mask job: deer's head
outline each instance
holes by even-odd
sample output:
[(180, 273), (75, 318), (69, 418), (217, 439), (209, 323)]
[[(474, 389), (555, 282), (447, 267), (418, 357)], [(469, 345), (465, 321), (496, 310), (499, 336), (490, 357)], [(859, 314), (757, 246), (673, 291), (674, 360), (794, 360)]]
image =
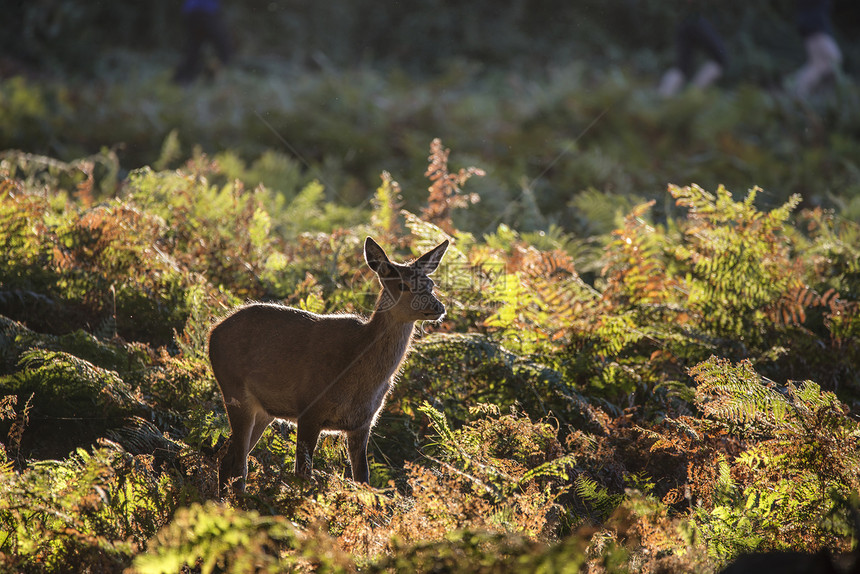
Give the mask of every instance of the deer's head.
[(437, 321), (445, 315), (445, 307), (433, 292), (434, 282), (428, 276), (437, 269), (449, 244), (447, 240), (426, 253), (410, 264), (400, 264), (390, 261), (385, 252), (372, 238), (368, 237), (365, 242), (364, 253), (367, 264), (378, 276), (382, 289), (376, 311), (391, 313), (393, 317), (403, 322), (426, 320)]

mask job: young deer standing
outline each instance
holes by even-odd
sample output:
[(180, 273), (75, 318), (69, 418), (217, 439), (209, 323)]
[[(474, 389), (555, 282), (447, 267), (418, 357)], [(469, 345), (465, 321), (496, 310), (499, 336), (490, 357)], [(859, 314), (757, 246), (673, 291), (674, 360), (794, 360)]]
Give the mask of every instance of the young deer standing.
[(369, 435), (411, 342), (414, 322), (420, 320), (439, 320), (445, 315), (445, 307), (433, 294), (434, 282), (427, 276), (437, 268), (448, 245), (447, 240), (410, 264), (393, 264), (377, 243), (368, 236), (364, 246), (365, 261), (378, 277), (382, 287), (373, 312), (368, 321), (353, 315), (322, 315), (274, 304), (251, 304), (243, 306), (212, 328), (209, 340), (209, 354), (213, 372), (221, 390), (232, 430), (230, 442), (221, 464), (219, 481), (222, 488), (233, 479), (238, 479), (237, 488), (243, 490), (247, 474), (247, 456), (267, 426), (277, 417), (297, 424), (296, 475), (307, 477), (311, 475), (313, 454), (320, 434), (324, 431), (342, 432), (346, 435), (353, 480), (368, 483), (367, 446)]

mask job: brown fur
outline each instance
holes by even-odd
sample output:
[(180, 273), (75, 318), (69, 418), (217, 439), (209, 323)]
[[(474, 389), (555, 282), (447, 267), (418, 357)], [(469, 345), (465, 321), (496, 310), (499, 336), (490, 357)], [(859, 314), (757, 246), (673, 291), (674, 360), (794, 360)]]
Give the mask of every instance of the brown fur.
[(404, 265), (392, 263), (381, 248), (369, 236), (365, 243), (365, 260), (378, 276), (381, 288), (373, 314), (367, 319), (352, 315), (321, 315), (281, 305), (256, 303), (242, 306), (212, 328), (209, 341), (210, 362), (223, 396), (232, 431), (230, 442), (220, 468), (220, 482), (222, 487), (235, 478), (242, 490), (247, 474), (247, 457), (265, 429), (276, 417), (297, 423), (296, 475), (309, 477), (312, 470), (312, 458), (319, 435), (325, 430), (346, 434), (353, 480), (367, 483), (369, 476), (366, 454), (368, 438), (399, 368), (409, 349), (415, 320), (440, 320), (444, 315), (444, 305), (432, 294), (433, 282), (426, 276), (436, 269), (448, 245), (444, 242), (411, 264)]

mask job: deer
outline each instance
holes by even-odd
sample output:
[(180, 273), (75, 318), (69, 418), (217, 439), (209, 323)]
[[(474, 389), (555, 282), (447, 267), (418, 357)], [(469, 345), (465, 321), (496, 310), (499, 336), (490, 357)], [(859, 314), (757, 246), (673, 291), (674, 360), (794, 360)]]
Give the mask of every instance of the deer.
[(319, 314), (279, 304), (253, 302), (240, 306), (210, 329), (208, 344), (211, 367), (221, 392), (231, 431), (219, 471), (219, 487), (223, 493), (230, 484), (238, 492), (244, 492), (248, 473), (247, 457), (267, 427), (276, 419), (295, 423), (297, 431), (294, 474), (308, 480), (313, 471), (313, 455), (321, 433), (338, 433), (346, 437), (352, 480), (361, 483), (369, 483), (367, 452), (369, 437), (410, 348), (415, 321), (442, 321), (446, 308), (434, 293), (434, 282), (428, 276), (437, 269), (449, 244), (447, 239), (409, 264), (393, 263), (376, 241), (367, 236), (364, 245), (364, 260), (376, 275), (381, 288), (369, 319), (353, 314)]

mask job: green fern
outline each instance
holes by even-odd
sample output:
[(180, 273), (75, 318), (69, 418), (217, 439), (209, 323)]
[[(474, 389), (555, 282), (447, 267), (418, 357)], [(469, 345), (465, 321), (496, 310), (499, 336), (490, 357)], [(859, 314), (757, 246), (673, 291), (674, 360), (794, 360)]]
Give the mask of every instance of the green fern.
[(206, 295), (203, 285), (191, 285), (185, 294), (186, 304), (189, 311), (185, 326), (181, 334), (174, 331), (174, 339), (177, 346), (185, 358), (204, 361), (208, 359), (207, 349), (209, 332), (212, 320), (209, 309), (206, 303)]
[(789, 404), (785, 397), (771, 384), (766, 383), (755, 371), (748, 360), (735, 364), (728, 360), (711, 357), (709, 360), (698, 364), (689, 371), (697, 384), (696, 399), (707, 415), (730, 424), (753, 426), (760, 429), (764, 428), (771, 429), (773, 424), (784, 419), (789, 410)]
[[(90, 452), (79, 448), (64, 461), (41, 461), (33, 463), (21, 472), (4, 476), (0, 501), (0, 551), (15, 571), (63, 572), (89, 570), (121, 571), (135, 551), (135, 543), (143, 543), (155, 530), (140, 531), (136, 522), (139, 515), (135, 507), (125, 505), (117, 469), (123, 467), (124, 454), (113, 448), (101, 448)], [(155, 501), (151, 494), (143, 499), (150, 505)]]
[(689, 370), (696, 383), (696, 401), (707, 415), (731, 425), (741, 425), (754, 432), (764, 432), (768, 434), (801, 432), (805, 431), (816, 416), (827, 412), (842, 415), (842, 405), (833, 393), (822, 391), (819, 385), (811, 381), (791, 383), (782, 388), (760, 376), (746, 360), (735, 364), (728, 360), (711, 357), (708, 361), (702, 362)]
[(539, 478), (546, 479), (557, 480), (565, 482), (569, 480), (569, 469), (573, 467), (577, 461), (576, 455), (566, 455), (547, 462), (529, 470), (516, 482), (516, 487), (521, 488), (527, 484)]
[(35, 403), (42, 413), (58, 416), (72, 414), (79, 416), (99, 416), (108, 418), (120, 416), (136, 411), (146, 412), (147, 408), (134, 394), (129, 386), (115, 372), (98, 367), (87, 361), (65, 352), (34, 349), (23, 353), (20, 361), (21, 371), (0, 379), (0, 389), (7, 393), (26, 394), (33, 392), (36, 396)]
[(130, 453), (137, 454), (157, 455), (161, 458), (172, 458), (176, 456), (185, 448), (184, 444), (169, 437), (152, 423), (138, 416), (133, 416), (128, 419), (123, 427), (107, 430), (107, 437), (114, 441)]
[(794, 195), (783, 205), (766, 213), (757, 210), (754, 204), (758, 188), (752, 189), (743, 201), (736, 202), (724, 187), (719, 186), (716, 196), (693, 184), (687, 187), (670, 186), (669, 190), (678, 204), (690, 210), (690, 222), (685, 231), (687, 242), (675, 249), (675, 258), (688, 267), (687, 286), (689, 290), (688, 305), (701, 314), (704, 325), (712, 332), (721, 336), (744, 337), (748, 344), (756, 344), (762, 339), (758, 326), (766, 320), (770, 307), (775, 306), (783, 294), (802, 283), (790, 262), (791, 241), (784, 232), (788, 218), (800, 202), (800, 196)]
[[(847, 411), (836, 396), (810, 381), (779, 386), (756, 373), (748, 361), (737, 363), (713, 357), (690, 370), (697, 383), (696, 402), (706, 416), (750, 442), (731, 464), (721, 455), (714, 508), (697, 510), (697, 520), (708, 542), (711, 555), (723, 559), (756, 549), (783, 548), (815, 550), (822, 548), (833, 549), (850, 534), (852, 508), (848, 502), (850, 493), (860, 489), (860, 423), (847, 416)], [(744, 483), (738, 483), (734, 476), (744, 476)]]
[(159, 532), (146, 552), (136, 556), (133, 569), (140, 574), (166, 574), (180, 571), (184, 568), (198, 566), (203, 574), (218, 572), (239, 574), (249, 572), (281, 572), (290, 568), (309, 568), (319, 572), (345, 572), (351, 569), (351, 562), (318, 539), (302, 536), (286, 518), (279, 516), (262, 516), (254, 511), (244, 511), (212, 503), (203, 505), (196, 503), (178, 510), (171, 523)]
[(371, 224), (383, 234), (383, 241), (389, 242), (401, 233), (399, 215), (402, 202), (400, 186), (387, 171), (383, 171), (381, 175), (382, 183), (376, 190), (372, 203)]
[(182, 152), (178, 129), (174, 128), (168, 134), (162, 142), (161, 149), (158, 157), (152, 165), (156, 171), (161, 171), (167, 169), (180, 159)]
[(457, 445), (457, 439), (448, 424), (447, 418), (444, 413), (436, 409), (425, 400), (418, 408), (418, 411), (425, 414), (430, 420), (431, 424), (437, 435), (438, 439), (433, 444), (436, 446), (440, 446), (447, 450), (460, 453), (461, 449)]
[(623, 494), (611, 494), (608, 489), (596, 481), (583, 474), (579, 474), (574, 481), (573, 489), (576, 494), (589, 510), (590, 519), (596, 522), (600, 522), (604, 520), (624, 501), (625, 497)]

